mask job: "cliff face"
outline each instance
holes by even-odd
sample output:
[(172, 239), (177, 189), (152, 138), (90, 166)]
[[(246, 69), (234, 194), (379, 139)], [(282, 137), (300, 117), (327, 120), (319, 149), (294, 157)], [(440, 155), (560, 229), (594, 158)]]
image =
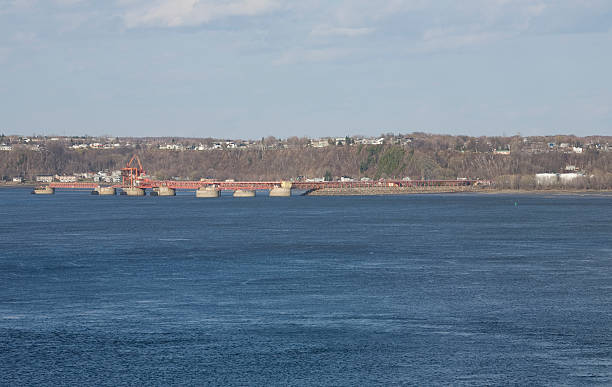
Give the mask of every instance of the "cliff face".
[(18, 149), (8, 152), (0, 152), (0, 176), (7, 178), (20, 175), (29, 178), (41, 174), (69, 174), (81, 172), (121, 169), (134, 152), (138, 154), (147, 172), (160, 178), (170, 178), (176, 176), (194, 179), (202, 177), (221, 179), (252, 180), (287, 179), (302, 176), (310, 177), (341, 176), (380, 178), (403, 178), (454, 179), (458, 177), (467, 177), (497, 180), (512, 185), (519, 184), (526, 187), (536, 184), (528, 177), (540, 172), (560, 172), (568, 165), (574, 166), (588, 175), (595, 175), (594, 181), (602, 188), (612, 188), (612, 152), (596, 151), (586, 151), (581, 154), (556, 152), (534, 153), (518, 151), (506, 156), (489, 152), (463, 151), (445, 149), (441, 150), (396, 145), (332, 146), (324, 148), (301, 147), (290, 149), (249, 149), (241, 150), (233, 149), (198, 151), (173, 151), (152, 149), (82, 150), (69, 150), (60, 146), (53, 146), (37, 151)]

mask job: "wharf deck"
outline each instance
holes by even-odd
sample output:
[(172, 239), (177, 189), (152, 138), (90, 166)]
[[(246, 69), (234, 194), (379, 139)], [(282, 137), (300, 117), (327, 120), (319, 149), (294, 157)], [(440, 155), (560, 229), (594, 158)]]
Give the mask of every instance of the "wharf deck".
[[(292, 188), (307, 191), (326, 189), (364, 188), (388, 188), (397, 187), (401, 188), (412, 187), (416, 188), (421, 187), (463, 187), (476, 185), (482, 182), (475, 180), (377, 180), (375, 181), (340, 181), (308, 182), (304, 181), (292, 182)], [(145, 189), (150, 189), (164, 187), (181, 190), (194, 190), (204, 187), (213, 186), (220, 190), (269, 190), (276, 187), (281, 187), (282, 181), (213, 181), (209, 180), (203, 181), (185, 181), (163, 180), (155, 180), (147, 178), (137, 180), (134, 186)], [(52, 182), (48, 186), (57, 189), (95, 189), (102, 184), (97, 183), (81, 182), (72, 183)], [(110, 185), (114, 188), (128, 188), (121, 184)]]

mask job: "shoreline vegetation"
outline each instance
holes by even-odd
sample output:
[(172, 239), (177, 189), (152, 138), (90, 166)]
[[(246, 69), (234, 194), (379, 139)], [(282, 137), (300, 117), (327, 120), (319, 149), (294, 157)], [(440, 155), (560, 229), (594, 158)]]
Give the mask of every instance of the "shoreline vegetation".
[[(346, 177), (356, 180), (367, 179), (393, 179), (432, 180), (477, 179), (490, 181), (495, 188), (518, 190), (552, 189), (589, 190), (612, 189), (612, 136), (544, 136), (478, 137), (439, 135), (415, 132), (408, 134), (385, 134), (377, 138), (354, 137), (313, 139), (292, 137), (284, 139), (269, 137), (258, 140), (237, 140), (170, 138), (22, 137), (16, 136), (0, 137), (0, 176), (4, 182), (19, 178), (27, 182), (36, 181), (36, 177), (43, 175), (74, 176), (92, 181), (93, 175), (101, 176), (123, 168), (134, 154), (138, 155), (147, 174), (161, 180), (195, 180), (209, 178), (221, 181), (231, 179), (238, 181), (268, 181), (316, 179), (335, 180)], [(535, 174), (565, 174), (566, 179), (556, 178), (541, 188)]]
[[(376, 196), (399, 195), (440, 194), (501, 194), (524, 195), (577, 195), (582, 196), (587, 195), (608, 196), (612, 196), (612, 189), (561, 189), (557, 188), (553, 189), (502, 189), (491, 187), (383, 187), (369, 187), (367, 188), (328, 188), (316, 190), (307, 193), (307, 196)], [(0, 182), (0, 189), (34, 188), (41, 185), (33, 183), (14, 183)]]
[(483, 189), (454, 189), (446, 187), (441, 187), (437, 189), (427, 188), (421, 189), (377, 187), (375, 188), (336, 188), (322, 189), (310, 192), (308, 196), (374, 196), (397, 195), (441, 194), (490, 194), (535, 195), (597, 195), (612, 196), (612, 190), (580, 190), (570, 189), (566, 190), (560, 189), (533, 190), (519, 189), (518, 190), (489, 188)]

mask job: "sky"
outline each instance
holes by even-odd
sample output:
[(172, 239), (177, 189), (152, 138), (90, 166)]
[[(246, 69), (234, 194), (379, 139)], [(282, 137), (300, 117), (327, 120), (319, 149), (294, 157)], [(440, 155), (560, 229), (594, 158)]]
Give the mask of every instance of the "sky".
[(424, 132), (472, 135), (612, 135), (612, 0), (123, 0), (0, 0), (0, 130), (6, 134), (216, 137), (254, 139), (263, 137), (373, 135), (388, 133)]

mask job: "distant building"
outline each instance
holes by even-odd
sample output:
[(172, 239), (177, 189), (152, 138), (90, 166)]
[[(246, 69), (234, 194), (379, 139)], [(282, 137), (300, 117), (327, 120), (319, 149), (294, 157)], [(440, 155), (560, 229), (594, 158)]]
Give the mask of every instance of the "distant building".
[(366, 145), (382, 145), (384, 142), (384, 138), (380, 137), (382, 138), (374, 139), (370, 138), (366, 138), (359, 140), (359, 143)]
[(12, 150), (12, 146), (4, 144), (3, 144), (1, 145), (0, 146), (0, 151), (10, 151)]
[(576, 182), (585, 176), (580, 173), (572, 172), (570, 173), (540, 173), (535, 175), (536, 183), (541, 186), (547, 186), (557, 184), (567, 185)]
[(11, 180), (15, 183), (23, 183), (24, 180), (23, 177), (15, 177)]
[(76, 174), (77, 177), (80, 177), (84, 179), (92, 179), (95, 175), (94, 173), (90, 172), (86, 172), (82, 173)]
[(569, 184), (575, 182), (580, 178), (582, 177), (582, 175), (578, 173), (563, 173), (559, 174), (559, 181), (563, 184)]
[(159, 145), (159, 149), (164, 150), (171, 150), (180, 151), (184, 150), (184, 146), (181, 144), (165, 144), (163, 145)]
[(552, 185), (558, 183), (558, 174), (554, 173), (539, 173), (535, 174), (536, 184), (543, 186)]
[(71, 176), (57, 176), (57, 178), (60, 182), (65, 183), (72, 183), (77, 181), (77, 177), (73, 175), (69, 175)]
[(36, 181), (38, 182), (45, 183), (49, 183), (53, 182), (53, 176), (49, 175), (39, 175), (41, 176), (36, 176)]
[(330, 145), (328, 140), (326, 139), (319, 139), (315, 140), (311, 140), (311, 143), (310, 143), (312, 147), (319, 148), (326, 147)]
[(573, 147), (573, 152), (579, 154), (583, 153), (583, 148), (581, 147)]
[(494, 150), (494, 152), (493, 153), (497, 155), (510, 155), (510, 150), (508, 149), (504, 149), (500, 150)]

